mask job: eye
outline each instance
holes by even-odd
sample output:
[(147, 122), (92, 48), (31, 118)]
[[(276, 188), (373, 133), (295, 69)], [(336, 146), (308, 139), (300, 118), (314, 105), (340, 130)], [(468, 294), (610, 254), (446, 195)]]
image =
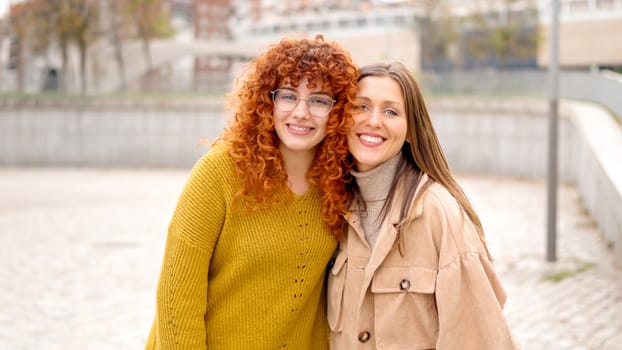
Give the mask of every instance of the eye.
[(325, 96), (310, 96), (308, 99), (308, 103), (312, 105), (316, 105), (327, 106), (331, 105), (332, 101), (333, 100)]
[(386, 116), (389, 117), (395, 117), (399, 116), (399, 112), (398, 114), (397, 110), (390, 108), (388, 108), (383, 111)]
[(367, 104), (363, 103), (360, 103), (359, 108), (360, 113), (366, 112), (370, 110), (370, 108)]
[(277, 99), (281, 100), (290, 101), (295, 101), (297, 100), (297, 96), (295, 93), (288, 91), (284, 90), (286, 91), (279, 90), (277, 93)]

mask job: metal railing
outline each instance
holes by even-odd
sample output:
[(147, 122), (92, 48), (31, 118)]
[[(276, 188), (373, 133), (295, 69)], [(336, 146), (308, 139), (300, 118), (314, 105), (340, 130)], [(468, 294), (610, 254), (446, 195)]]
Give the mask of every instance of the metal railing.
[[(539, 97), (546, 98), (548, 93), (548, 72), (544, 70), (491, 70), (440, 72), (424, 71), (418, 74), (419, 83), (427, 96), (471, 96), (497, 98), (502, 97)], [(609, 110), (622, 124), (622, 75), (611, 71), (590, 72), (586, 71), (561, 71), (559, 77), (559, 96), (563, 98), (587, 101), (597, 103)], [(165, 76), (157, 77), (157, 88), (151, 89), (151, 93), (165, 94), (169, 93), (178, 94), (222, 94), (230, 90), (232, 86), (232, 72), (226, 71), (213, 73), (209, 76), (205, 77), (181, 70), (172, 70)]]
[[(505, 71), (487, 70), (485, 71), (450, 72), (437, 73), (423, 72), (418, 76), (422, 88), (427, 95), (436, 96), (488, 96), (492, 98), (506, 96), (548, 97), (548, 73), (544, 70), (509, 70)], [(597, 73), (585, 72), (561, 71), (559, 78), (559, 96), (563, 98), (595, 102), (608, 109), (622, 124), (622, 75), (609, 71), (602, 71)]]

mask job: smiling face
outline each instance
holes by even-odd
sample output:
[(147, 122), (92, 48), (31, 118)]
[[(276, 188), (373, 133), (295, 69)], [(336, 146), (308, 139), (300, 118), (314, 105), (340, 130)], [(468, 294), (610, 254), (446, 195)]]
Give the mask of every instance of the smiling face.
[(348, 147), (355, 160), (357, 171), (367, 171), (392, 158), (399, 153), (406, 139), (407, 123), (403, 94), (399, 84), (391, 78), (386, 76), (379, 77), (373, 76), (367, 76), (360, 80), (357, 98), (361, 106), (361, 111), (353, 116), (354, 124), (348, 136)]
[(309, 106), (307, 100), (310, 94), (326, 94), (331, 96), (331, 94), (322, 90), (320, 83), (316, 88), (308, 89), (308, 78), (303, 78), (300, 82), (297, 87), (290, 85), (279, 86), (279, 89), (283, 89), (295, 92), (301, 100), (291, 111), (287, 112), (281, 110), (275, 106), (273, 110), (274, 122), (274, 126), (277, 134), (280, 140), (279, 149), (285, 154), (298, 153), (302, 153), (314, 155), (318, 144), (327, 136), (326, 127), (328, 119), (328, 115), (324, 116), (316, 116), (309, 113)]

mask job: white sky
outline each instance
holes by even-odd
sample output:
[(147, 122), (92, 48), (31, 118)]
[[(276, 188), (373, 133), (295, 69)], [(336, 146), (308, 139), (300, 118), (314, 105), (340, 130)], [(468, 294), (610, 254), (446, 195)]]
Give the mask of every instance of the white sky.
[(4, 17), (4, 16), (7, 11), (9, 0), (0, 0), (0, 17)]
[(23, 1), (21, 0), (0, 0), (0, 17), (4, 17), (6, 13), (8, 10), (9, 4), (13, 4), (18, 3)]

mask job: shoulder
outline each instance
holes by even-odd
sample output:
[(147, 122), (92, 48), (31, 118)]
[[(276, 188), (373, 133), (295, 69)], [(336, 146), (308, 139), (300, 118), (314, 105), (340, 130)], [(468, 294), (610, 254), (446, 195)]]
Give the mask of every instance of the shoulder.
[(195, 163), (190, 172), (189, 178), (186, 184), (186, 189), (199, 192), (212, 191), (221, 191), (225, 188), (229, 188), (234, 185), (235, 178), (236, 180), (234, 162), (232, 158), (229, 154), (230, 145), (222, 143), (214, 146), (209, 150)]
[(207, 167), (219, 169), (223, 168), (225, 169), (233, 165), (233, 160), (229, 153), (231, 148), (229, 144), (224, 142), (215, 145), (206, 152), (197, 162), (194, 166), (203, 167)]
[(439, 210), (445, 213), (445, 215), (452, 215), (461, 214), (461, 209), (457, 201), (444, 186), (431, 180), (427, 180), (433, 182), (425, 191), (422, 195), (423, 210)]
[(451, 234), (460, 229), (465, 215), (457, 201), (449, 192), (446, 188), (430, 179), (425, 180), (429, 182), (428, 184), (422, 183), (420, 184), (422, 192), (415, 196), (415, 201), (412, 206), (409, 215), (410, 220), (418, 221), (422, 221), (436, 234)]
[[(437, 236), (448, 231), (450, 225), (462, 217), (462, 211), (457, 201), (449, 192), (445, 187), (429, 178), (427, 175), (423, 174), (419, 181), (416, 189), (406, 216), (400, 224), (402, 226), (415, 225), (426, 229), (419, 229), (427, 232), (434, 236)], [(398, 201), (404, 200), (398, 197)], [(406, 192), (405, 189), (400, 192)], [(394, 210), (400, 208), (393, 208)]]
[(235, 170), (234, 162), (229, 153), (231, 147), (226, 143), (220, 143), (215, 145), (202, 156), (194, 165), (192, 169), (192, 176), (205, 177), (213, 177), (217, 178), (220, 177), (229, 178), (234, 174)]
[(449, 259), (453, 256), (466, 252), (476, 252), (484, 254), (486, 250), (483, 246), (475, 227), (464, 210), (459, 203), (450, 193), (446, 188), (437, 183), (432, 183), (422, 194), (419, 205), (421, 206), (421, 219), (428, 224), (424, 225), (429, 228), (429, 232), (433, 235), (433, 239), (438, 245), (443, 256), (441, 260)]
[(457, 201), (445, 187), (431, 179), (425, 173), (421, 178), (417, 186), (412, 202), (408, 217), (408, 221), (420, 218), (422, 216), (429, 218), (431, 215), (437, 218), (456, 215), (461, 216), (461, 208)]

